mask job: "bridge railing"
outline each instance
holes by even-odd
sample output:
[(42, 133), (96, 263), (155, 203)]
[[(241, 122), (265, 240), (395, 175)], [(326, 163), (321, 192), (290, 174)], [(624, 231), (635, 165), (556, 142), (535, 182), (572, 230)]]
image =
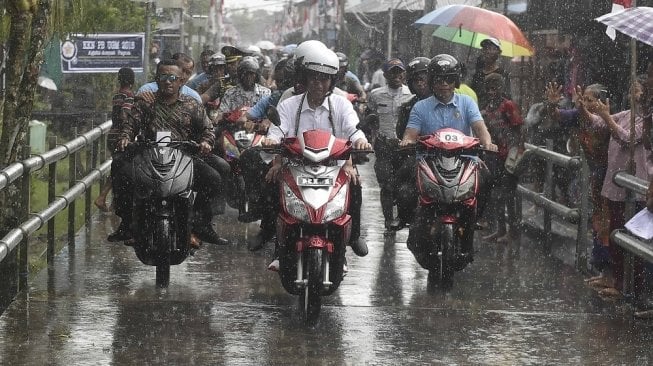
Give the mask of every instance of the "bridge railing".
[[(520, 184), (517, 188), (518, 197), (529, 201), (543, 209), (543, 230), (548, 240), (552, 232), (552, 214), (576, 226), (576, 247), (575, 262), (578, 269), (583, 271), (587, 269), (587, 250), (588, 246), (587, 233), (588, 229), (589, 193), (589, 171), (582, 150), (580, 156), (569, 156), (553, 151), (553, 141), (549, 139), (546, 143), (546, 148), (526, 143), (526, 150), (522, 159), (522, 164), (526, 164), (534, 158), (543, 159), (546, 163), (544, 187), (543, 192), (535, 192)], [(554, 200), (554, 194), (555, 184), (553, 172), (554, 165), (565, 167), (578, 172), (578, 184), (580, 192), (578, 207), (569, 207)], [(521, 216), (521, 201), (517, 199), (517, 213)]]
[[(610, 240), (621, 247), (625, 250), (624, 261), (624, 267), (623, 294), (630, 298), (634, 297), (634, 281), (635, 269), (633, 256), (636, 256), (648, 262), (653, 263), (653, 242), (649, 241), (645, 241), (631, 234), (624, 229), (617, 229), (611, 232)], [(650, 182), (624, 172), (618, 172), (612, 177), (615, 184), (629, 191), (629, 195), (637, 194), (645, 196)], [(633, 210), (629, 209), (627, 215), (628, 218), (634, 214)]]
[[(23, 160), (12, 164), (0, 171), (0, 190), (5, 190), (11, 186), (16, 188), (21, 201), (22, 216), (17, 218), (17, 226), (4, 235), (0, 240), (0, 278), (0, 308), (27, 287), (28, 267), (28, 237), (47, 224), (47, 264), (53, 261), (55, 253), (55, 224), (53, 218), (67, 208), (67, 234), (69, 247), (73, 247), (76, 230), (76, 199), (85, 196), (85, 222), (90, 222), (92, 213), (91, 208), (92, 201), (91, 190), (92, 185), (107, 176), (110, 170), (111, 160), (106, 150), (106, 137), (113, 122), (107, 121), (78, 136), (75, 127), (73, 133), (77, 137), (65, 143), (58, 145), (55, 137), (50, 138), (49, 145), (51, 149), (41, 154), (31, 154), (30, 147), (26, 146), (22, 152)], [(35, 214), (30, 210), (31, 174), (48, 167), (48, 206)], [(68, 190), (57, 196), (55, 188), (57, 181), (57, 164), (68, 158)], [(86, 153), (86, 176), (79, 178), (80, 157), (82, 152)], [(99, 154), (104, 146), (104, 154)]]

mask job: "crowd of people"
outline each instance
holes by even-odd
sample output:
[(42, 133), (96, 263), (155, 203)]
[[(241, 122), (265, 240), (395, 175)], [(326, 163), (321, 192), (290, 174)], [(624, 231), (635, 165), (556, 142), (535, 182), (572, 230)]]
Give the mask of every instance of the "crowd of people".
[[(623, 282), (623, 252), (608, 240), (610, 231), (624, 226), (626, 193), (612, 182), (612, 174), (629, 167), (629, 147), (634, 143), (635, 153), (631, 168), (635, 176), (649, 181), (653, 175), (653, 157), (650, 143), (653, 70), (632, 83), (636, 100), (624, 111), (615, 111), (618, 106), (606, 97), (611, 94), (599, 83), (571, 87), (569, 96), (557, 80), (551, 80), (542, 92), (544, 101), (526, 109), (511, 99), (509, 72), (500, 65), (501, 42), (489, 37), (481, 42), (482, 51), (468, 85), (466, 81), (466, 66), (453, 55), (420, 56), (410, 60), (365, 58), (358, 70), (370, 70), (359, 78), (351, 71), (347, 55), (330, 49), (318, 41), (304, 41), (295, 48), (272, 55), (234, 46), (224, 46), (218, 52), (208, 49), (200, 55), (201, 73), (194, 75), (195, 61), (186, 54), (178, 53), (158, 63), (154, 80), (133, 93), (134, 77), (130, 69), (119, 70), (118, 77), (120, 88), (114, 98), (112, 142), (116, 146), (112, 168), (115, 213), (123, 219), (117, 230), (109, 236), (109, 241), (129, 241), (132, 237), (130, 160), (122, 151), (138, 134), (154, 139), (158, 130), (171, 130), (173, 139), (191, 139), (199, 144), (202, 153), (194, 160), (196, 173), (194, 187), (197, 192), (191, 244), (197, 247), (202, 242), (221, 244), (227, 243), (211, 226), (211, 217), (224, 211), (225, 200), (237, 208), (239, 222), (261, 221), (260, 230), (247, 245), (253, 252), (274, 241), (276, 216), (278, 211), (277, 180), (282, 158), (273, 157), (267, 162), (259, 151), (247, 150), (241, 154), (238, 172), (244, 179), (242, 186), (235, 181), (233, 165), (222, 135), (232, 123), (264, 135), (263, 146), (278, 144), (282, 138), (296, 136), (309, 129), (324, 129), (341, 138), (349, 139), (356, 149), (375, 149), (374, 169), (380, 189), (380, 199), (386, 232), (390, 234), (411, 225), (417, 204), (415, 187), (409, 184), (415, 166), (393, 152), (399, 147), (414, 143), (420, 137), (447, 126), (479, 138), (484, 148), (498, 152), (486, 157), (483, 182), (479, 196), (478, 229), (488, 230), (483, 241), (502, 243), (519, 238), (518, 217), (514, 199), (519, 178), (507, 161), (524, 151), (524, 142), (542, 144), (539, 127), (545, 125), (566, 129), (584, 152), (591, 170), (591, 188), (593, 245), (592, 264), (602, 274), (587, 281), (605, 296), (621, 296)], [(349, 160), (344, 167), (352, 184), (352, 233), (349, 245), (355, 254), (364, 256), (369, 252), (366, 244), (360, 240), (361, 179), (356, 168), (356, 161)], [(647, 286), (645, 264), (640, 264), (636, 283), (638, 292)], [(637, 205), (653, 211), (653, 194), (650, 188), (648, 197), (636, 197)], [(95, 202), (98, 207), (106, 211), (107, 186)], [(270, 128), (272, 115), (279, 117), (279, 128)], [(535, 161), (530, 168), (533, 175), (543, 174)], [(630, 115), (635, 114), (634, 141), (630, 129)], [(278, 261), (273, 260), (268, 269), (278, 268)], [(572, 108), (565, 107), (564, 101), (571, 101)], [(521, 110), (530, 110), (525, 119)]]

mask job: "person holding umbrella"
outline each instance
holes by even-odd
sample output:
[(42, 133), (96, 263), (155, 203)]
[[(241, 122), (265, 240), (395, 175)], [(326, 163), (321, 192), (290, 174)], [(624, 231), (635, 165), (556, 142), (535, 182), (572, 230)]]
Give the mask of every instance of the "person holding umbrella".
[[(630, 145), (634, 143), (634, 175), (649, 182), (653, 168), (653, 161), (651, 157), (651, 152), (645, 149), (643, 142), (644, 113), (648, 113), (642, 104), (643, 87), (645, 82), (645, 77), (639, 77), (631, 86), (634, 90), (635, 102), (631, 109), (614, 114), (610, 114), (609, 99), (605, 102), (597, 101), (596, 114), (600, 116), (604, 123), (602, 128), (609, 129), (611, 137), (608, 148), (608, 164), (605, 178), (603, 184), (601, 195), (607, 199), (607, 206), (609, 214), (609, 232), (621, 228), (625, 225), (625, 212), (626, 190), (618, 186), (613, 182), (612, 178), (616, 172), (622, 170), (628, 166)], [(611, 244), (609, 250), (611, 254), (613, 283), (609, 283), (610, 287), (607, 287), (599, 292), (600, 295), (616, 297), (620, 297), (623, 284), (623, 251), (619, 246)], [(642, 270), (636, 270), (635, 292), (641, 291), (644, 280)], [(635, 129), (634, 140), (631, 139), (631, 113), (635, 113)], [(636, 197), (638, 209), (644, 208), (644, 197)]]
[(482, 55), (478, 58), (474, 75), (472, 76), (471, 87), (477, 94), (479, 102), (479, 106), (483, 107), (488, 102), (487, 99), (488, 95), (484, 89), (484, 81), (487, 76), (495, 73), (500, 75), (504, 78), (505, 84), (504, 93), (509, 96), (509, 72), (499, 64), (499, 58), (502, 53), (500, 40), (490, 37), (480, 42)]

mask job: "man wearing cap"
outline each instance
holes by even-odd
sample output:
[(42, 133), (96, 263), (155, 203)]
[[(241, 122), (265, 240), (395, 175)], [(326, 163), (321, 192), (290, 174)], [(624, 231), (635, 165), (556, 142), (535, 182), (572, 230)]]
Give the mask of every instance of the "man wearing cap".
[(485, 77), (490, 74), (495, 73), (500, 74), (505, 80), (505, 87), (504, 92), (509, 96), (509, 73), (507, 70), (500, 66), (498, 61), (502, 51), (500, 41), (495, 38), (488, 38), (481, 41), (482, 53), (480, 57), (478, 58), (475, 72), (472, 78), (471, 87), (478, 95), (479, 105), (482, 108), (487, 102), (487, 95), (483, 88)]
[(408, 86), (404, 85), (406, 77), (406, 67), (400, 59), (395, 58), (387, 61), (382, 67), (384, 79), (386, 85), (375, 89), (370, 92), (366, 114), (369, 121), (374, 114), (378, 120), (378, 137), (373, 140), (376, 157), (375, 168), (376, 177), (380, 187), (380, 197), (382, 210), (385, 220), (386, 231), (399, 225), (394, 222), (393, 207), (396, 202), (395, 198), (396, 172), (401, 163), (400, 159), (396, 159), (395, 149), (398, 142), (396, 131), (396, 126), (401, 105), (409, 101), (413, 96)]
[(238, 84), (237, 73), (239, 63), (242, 58), (247, 55), (250, 55), (250, 53), (241, 48), (234, 46), (229, 45), (222, 47), (221, 51), (224, 55), (226, 59), (226, 84), (230, 86), (235, 86)]

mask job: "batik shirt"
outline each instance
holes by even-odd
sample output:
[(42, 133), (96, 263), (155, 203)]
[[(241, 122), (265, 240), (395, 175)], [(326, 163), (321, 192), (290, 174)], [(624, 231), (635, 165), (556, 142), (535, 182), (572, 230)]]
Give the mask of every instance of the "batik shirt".
[(192, 97), (180, 94), (175, 102), (167, 105), (157, 98), (152, 105), (148, 105), (145, 101), (138, 99), (132, 108), (126, 111), (127, 118), (122, 128), (121, 137), (133, 140), (134, 136), (141, 134), (148, 140), (155, 141), (157, 137), (157, 132), (170, 131), (172, 140), (185, 141), (192, 140), (198, 143), (206, 142), (213, 147), (215, 139), (210, 122), (206, 115), (204, 107)]
[(224, 113), (226, 112), (230, 112), (243, 107), (251, 107), (264, 97), (271, 95), (271, 90), (257, 83), (251, 91), (247, 91), (242, 88), (242, 86), (233, 87), (227, 90), (221, 100), (219, 110)]

